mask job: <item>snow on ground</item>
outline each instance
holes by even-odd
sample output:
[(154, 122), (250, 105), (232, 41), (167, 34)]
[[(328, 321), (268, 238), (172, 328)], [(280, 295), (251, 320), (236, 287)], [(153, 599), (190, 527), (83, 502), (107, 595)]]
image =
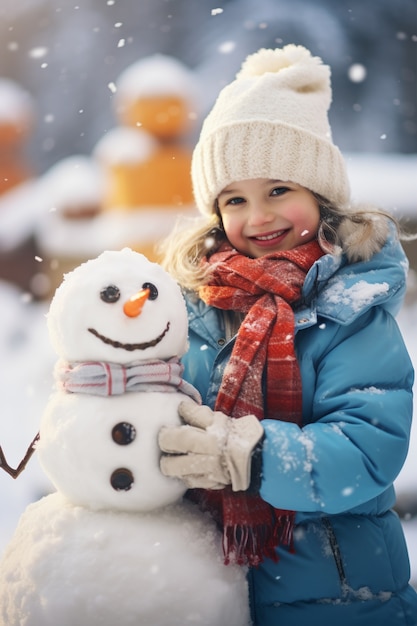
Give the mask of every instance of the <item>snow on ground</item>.
[[(405, 464), (396, 482), (396, 487), (398, 499), (403, 498), (407, 501), (411, 499), (414, 503), (414, 516), (408, 515), (409, 519), (403, 522), (403, 526), (407, 540), (412, 571), (412, 583), (417, 590), (417, 512), (416, 508), (417, 496), (417, 382), (414, 383), (414, 419), (408, 456)], [(417, 297), (408, 306), (404, 306), (398, 318), (398, 321), (401, 329), (415, 369), (417, 372)]]

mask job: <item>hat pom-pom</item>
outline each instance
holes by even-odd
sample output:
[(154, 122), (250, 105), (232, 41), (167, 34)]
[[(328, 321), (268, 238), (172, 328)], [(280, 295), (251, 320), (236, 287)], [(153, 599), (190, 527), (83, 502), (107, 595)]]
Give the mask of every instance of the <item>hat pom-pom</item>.
[(327, 65), (323, 65), (322, 60), (318, 57), (313, 57), (308, 49), (303, 46), (297, 46), (293, 44), (289, 44), (283, 48), (277, 48), (273, 50), (262, 48), (253, 54), (250, 54), (243, 63), (240, 71), (236, 74), (236, 78), (253, 78), (264, 75), (268, 72), (277, 73), (283, 70), (290, 68), (306, 70), (315, 74), (318, 72), (323, 78), (329, 78), (329, 69)]
[(275, 74), (282, 72), (282, 85), (286, 84), (293, 89), (307, 89), (311, 91), (326, 91), (330, 96), (330, 68), (322, 62), (321, 58), (312, 56), (309, 50), (299, 45), (289, 44), (280, 49), (261, 49), (257, 52), (247, 57), (235, 78), (240, 79), (253, 79), (264, 75), (268, 73)]

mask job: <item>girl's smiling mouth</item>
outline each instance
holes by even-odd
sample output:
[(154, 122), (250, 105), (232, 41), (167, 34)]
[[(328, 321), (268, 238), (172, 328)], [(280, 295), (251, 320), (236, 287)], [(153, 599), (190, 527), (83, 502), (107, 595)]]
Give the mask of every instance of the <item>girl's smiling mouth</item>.
[(272, 232), (248, 237), (252, 241), (257, 244), (263, 245), (267, 245), (274, 244), (279, 242), (286, 236), (290, 229), (284, 229)]

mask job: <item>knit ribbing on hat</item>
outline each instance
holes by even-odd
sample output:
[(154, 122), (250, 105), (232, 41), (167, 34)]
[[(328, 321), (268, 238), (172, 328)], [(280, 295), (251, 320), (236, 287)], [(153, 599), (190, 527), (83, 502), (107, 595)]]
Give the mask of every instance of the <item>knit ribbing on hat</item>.
[(330, 69), (303, 47), (291, 45), (277, 50), (261, 50), (247, 58), (235, 80), (223, 89), (203, 125), (199, 141), (193, 153), (192, 176), (196, 203), (202, 213), (209, 214), (213, 211), (215, 198), (230, 183), (248, 179), (263, 178), (294, 182), (321, 195), (340, 206), (349, 201), (349, 187), (344, 160), (339, 150), (332, 142), (327, 113), (331, 100)]

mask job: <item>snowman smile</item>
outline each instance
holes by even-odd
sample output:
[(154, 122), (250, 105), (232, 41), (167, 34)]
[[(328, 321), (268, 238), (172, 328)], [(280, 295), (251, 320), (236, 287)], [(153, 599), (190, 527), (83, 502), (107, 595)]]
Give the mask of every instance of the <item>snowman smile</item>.
[(102, 341), (107, 344), (113, 347), (117, 348), (121, 348), (128, 351), (140, 350), (144, 350), (150, 347), (153, 347), (159, 343), (164, 337), (168, 331), (170, 327), (170, 322), (167, 322), (166, 327), (162, 333), (154, 339), (147, 342), (141, 343), (123, 343), (109, 338), (102, 335), (97, 331), (93, 328), (88, 328), (87, 330)]

